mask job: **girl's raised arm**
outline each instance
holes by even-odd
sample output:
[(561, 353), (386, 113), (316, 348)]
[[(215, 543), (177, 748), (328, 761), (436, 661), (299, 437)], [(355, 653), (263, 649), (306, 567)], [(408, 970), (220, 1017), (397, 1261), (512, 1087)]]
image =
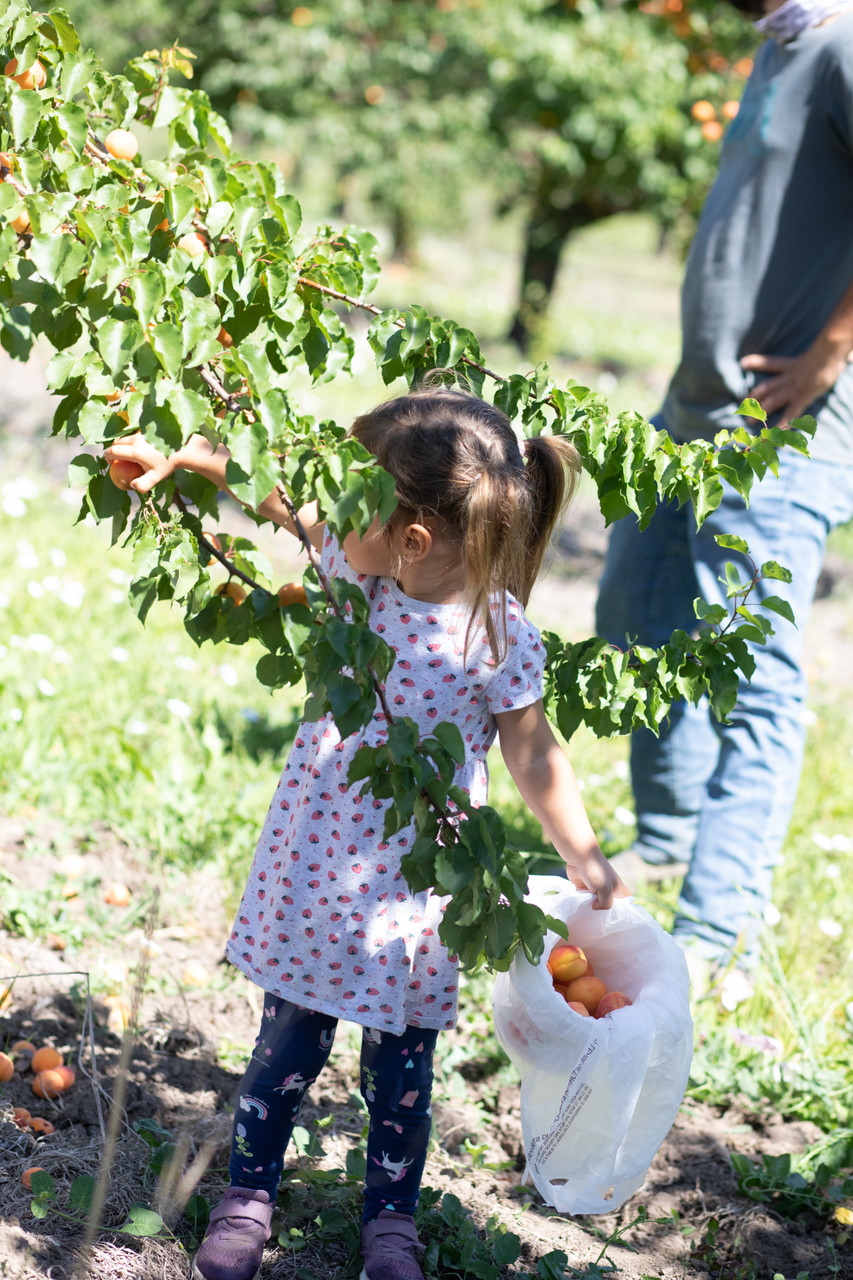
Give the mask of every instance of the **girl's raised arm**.
[[(225, 446), (212, 447), (204, 436), (195, 433), (176, 453), (166, 456), (147, 441), (142, 434), (138, 433), (118, 440), (105, 451), (105, 458), (108, 463), (120, 460), (133, 461), (143, 468), (143, 474), (131, 482), (130, 487), (140, 494), (148, 493), (159, 483), (178, 470), (189, 470), (209, 480), (224, 492), (231, 493), (226, 480), (226, 468), (230, 455)], [(297, 529), (288, 509), (275, 490), (257, 508), (259, 513), (298, 537)], [(298, 517), (313, 546), (318, 548), (322, 543), (324, 524), (319, 518), (316, 503), (310, 503), (298, 511)]]
[(615, 897), (630, 896), (630, 892), (601, 851), (589, 822), (575, 775), (567, 756), (554, 736), (540, 701), (525, 707), (496, 714), (501, 752), (510, 773), (524, 801), (543, 826), (545, 833), (566, 863), (568, 877), (576, 887), (589, 890), (597, 896), (593, 909), (609, 909)]

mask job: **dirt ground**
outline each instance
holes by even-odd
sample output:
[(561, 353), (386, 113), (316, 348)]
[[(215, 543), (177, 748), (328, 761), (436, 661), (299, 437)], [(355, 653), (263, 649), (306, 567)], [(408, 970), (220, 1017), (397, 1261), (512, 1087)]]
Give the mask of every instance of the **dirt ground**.
[[(152, 1119), (181, 1144), (187, 1161), (199, 1166), (198, 1191), (215, 1203), (224, 1184), (233, 1100), (241, 1072), (241, 1052), (252, 1042), (260, 1011), (257, 993), (221, 958), (229, 921), (218, 889), (202, 871), (162, 890), (143, 853), (126, 848), (106, 825), (87, 834), (79, 849), (84, 876), (105, 885), (118, 879), (130, 885), (134, 903), (151, 902), (116, 938), (92, 937), (68, 964), (46, 937), (24, 938), (0, 932), (0, 974), (21, 974), (0, 1020), (0, 1046), (22, 1039), (53, 1042), (77, 1068), (77, 1083), (67, 1094), (38, 1108), (56, 1127), (55, 1135), (36, 1137), (11, 1123), (12, 1106), (34, 1107), (29, 1073), (19, 1070), (0, 1095), (0, 1276), (5, 1280), (72, 1280), (83, 1230), (54, 1213), (36, 1221), (20, 1179), (24, 1169), (39, 1164), (56, 1179), (60, 1209), (75, 1176), (99, 1172), (111, 1115), (117, 1122), (108, 1193), (99, 1221), (114, 1228), (126, 1220), (129, 1204), (156, 1201), (157, 1184), (148, 1167), (149, 1149), (132, 1126)], [(456, 1080), (439, 1082), (454, 1101), (437, 1104), (425, 1185), (456, 1195), (482, 1230), (493, 1217), (521, 1238), (524, 1253), (515, 1268), (536, 1272), (536, 1260), (551, 1249), (565, 1250), (577, 1274), (596, 1278), (614, 1269), (628, 1280), (710, 1276), (724, 1280), (853, 1278), (853, 1248), (816, 1218), (789, 1219), (739, 1194), (730, 1161), (733, 1150), (754, 1157), (802, 1150), (820, 1135), (813, 1127), (767, 1114), (685, 1103), (640, 1192), (614, 1215), (569, 1219), (554, 1215), (524, 1183), (518, 1085), (495, 1081), (493, 1066), (483, 1062), (483, 1039), (466, 1026), (452, 1033)], [(324, 1165), (338, 1168), (364, 1121), (357, 1100), (357, 1044), (340, 1036), (332, 1060), (303, 1110), (303, 1124), (323, 1116)], [(190, 1275), (188, 1255), (177, 1243), (135, 1240), (102, 1231), (89, 1258), (89, 1275), (169, 1280)], [(557, 580), (581, 625), (588, 625), (604, 540), (604, 531), (587, 504), (567, 530)], [(0, 806), (0, 866), (19, 886), (33, 888), (44, 882), (42, 852), (54, 842), (67, 854), (58, 827), (42, 813), (4, 815)], [(835, 669), (816, 674), (850, 683), (848, 568), (832, 563), (811, 624)], [(117, 989), (143, 957), (149, 973), (125, 1070), (121, 1038), (106, 1025), (110, 1010), (101, 993), (87, 1006), (83, 971), (115, 969)], [(271, 1280), (354, 1276), (344, 1255), (311, 1248), (301, 1251), (270, 1247), (263, 1274)], [(16, 369), (16, 398), (6, 400), (5, 474), (31, 457), (29, 389)], [(649, 1219), (626, 1232), (626, 1243), (602, 1247), (615, 1230), (634, 1219), (641, 1204)], [(189, 1239), (187, 1223), (170, 1216), (167, 1195), (161, 1211), (180, 1238)], [(195, 986), (186, 972), (190, 964), (201, 966), (203, 986)], [(89, 1007), (93, 1015), (91, 1037), (82, 1035)], [(465, 1139), (480, 1149), (476, 1156), (465, 1150)], [(74, 909), (87, 911), (85, 894)], [(58, 479), (64, 463), (54, 456)], [(310, 1196), (301, 1207), (310, 1218)]]

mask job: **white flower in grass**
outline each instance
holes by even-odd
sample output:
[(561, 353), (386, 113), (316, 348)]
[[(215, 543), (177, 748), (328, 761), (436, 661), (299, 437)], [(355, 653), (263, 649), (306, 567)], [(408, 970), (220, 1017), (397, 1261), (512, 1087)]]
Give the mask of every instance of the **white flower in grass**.
[(115, 604), (124, 604), (126, 601), (125, 593), (117, 589), (113, 589), (109, 594), (109, 601)]
[(27, 591), (34, 599), (42, 599), (46, 593), (40, 582), (35, 581), (30, 581), (27, 585)]
[(837, 938), (841, 936), (843, 932), (843, 928), (840, 922), (829, 918), (825, 918), (818, 921), (818, 929), (825, 935), (831, 938)]
[(35, 498), (39, 495), (40, 490), (36, 483), (28, 477), (20, 476), (4, 483), (0, 491), (4, 497), (17, 497), (27, 501)]
[(17, 707), (9, 708), (8, 715), (9, 720), (17, 723), (22, 721), (23, 717), (23, 712), (21, 708)]
[(61, 501), (67, 505), (79, 508), (83, 498), (84, 490), (80, 487), (74, 486), (62, 491), (61, 496)]
[(815, 725), (818, 721), (818, 717), (814, 710), (805, 706), (801, 711), (800, 716), (800, 723), (805, 726), (810, 727)]
[(49, 549), (48, 556), (50, 561), (53, 566), (57, 568), (63, 568), (67, 562), (67, 558), (65, 552), (60, 548), (53, 548)]
[(27, 506), (25, 502), (19, 498), (14, 496), (9, 496), (2, 499), (2, 509), (5, 514), (11, 518), (23, 518), (27, 513)]
[(63, 648), (56, 648), (52, 655), (52, 661), (57, 664), (66, 665), (73, 664), (74, 660), (73, 655)]
[(14, 634), (9, 637), (9, 644), (11, 648), (23, 648), (25, 644), (24, 638), (16, 634)]
[(766, 906), (763, 913), (763, 917), (766, 924), (773, 928), (781, 922), (781, 913), (778, 908), (774, 903), (770, 902)]
[(110, 652), (110, 656), (113, 661), (120, 663), (127, 661), (130, 655), (128, 650), (121, 646), (114, 646)]
[(192, 671), (196, 669), (197, 665), (196, 661), (192, 658), (186, 655), (178, 655), (174, 660), (174, 665), (180, 669), (186, 671)]
[(112, 583), (121, 586), (126, 585), (130, 580), (130, 576), (123, 570), (114, 566), (109, 571), (107, 576)]
[(17, 543), (16, 565), (20, 568), (25, 569), (34, 569), (38, 567), (40, 562), (33, 546), (26, 540), (20, 539)]
[(5, 658), (8, 652), (5, 645), (0, 644), (0, 659)]
[(50, 681), (45, 678), (40, 678), (37, 682), (37, 688), (42, 695), (46, 697), (53, 697), (56, 692), (55, 688)]
[(60, 591), (59, 598), (67, 607), (77, 608), (81, 605), (85, 596), (85, 588), (82, 583), (74, 580), (69, 580), (64, 582)]
[(50, 574), (46, 576), (42, 581), (42, 585), (46, 592), (55, 593), (61, 589), (62, 581), (58, 576)]
[(838, 879), (841, 873), (838, 864), (830, 863), (825, 866), (824, 873), (829, 879)]
[(179, 699), (169, 699), (166, 703), (167, 709), (174, 715), (179, 718), (184, 719), (188, 717), (191, 713), (192, 709), (187, 703)]
[(53, 649), (54, 643), (50, 637), (46, 635), (38, 633), (34, 633), (26, 638), (25, 643), (25, 647), (29, 650), (35, 652), (48, 653)]
[(128, 735), (137, 736), (145, 734), (148, 730), (148, 724), (140, 719), (133, 719), (126, 724), (125, 731)]
[(632, 811), (624, 806), (618, 806), (614, 811), (613, 818), (622, 825), (629, 826), (633, 825), (635, 821), (635, 817)]
[(817, 846), (825, 851), (832, 851), (833, 847), (832, 838), (821, 832), (814, 832), (812, 838), (813, 841)]
[(8, 608), (11, 603), (10, 598), (5, 592), (0, 592), (0, 608)]
[(628, 760), (619, 760), (616, 764), (614, 770), (616, 777), (622, 780), (627, 780), (630, 773), (630, 768)]
[(219, 665), (219, 677), (226, 686), (233, 687), (237, 685), (239, 681), (239, 677), (237, 672), (231, 664), (226, 662)]
[(853, 848), (853, 841), (848, 836), (841, 834), (836, 834), (833, 838), (833, 849), (837, 852), (850, 852)]

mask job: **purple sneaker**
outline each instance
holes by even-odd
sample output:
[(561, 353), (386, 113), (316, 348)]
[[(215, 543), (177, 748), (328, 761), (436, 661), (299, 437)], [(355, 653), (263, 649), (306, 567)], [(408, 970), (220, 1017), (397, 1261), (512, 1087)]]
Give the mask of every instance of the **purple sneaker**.
[(270, 1226), (273, 1208), (266, 1191), (229, 1186), (221, 1202), (211, 1212), (209, 1225), (193, 1262), (192, 1273), (194, 1280), (258, 1280), (264, 1247), (271, 1234)]
[(423, 1254), (425, 1247), (420, 1244), (412, 1216), (385, 1209), (381, 1211), (377, 1218), (364, 1225), (361, 1232), (362, 1255), (364, 1264), (360, 1280), (424, 1280), (423, 1273), (416, 1259), (416, 1254)]

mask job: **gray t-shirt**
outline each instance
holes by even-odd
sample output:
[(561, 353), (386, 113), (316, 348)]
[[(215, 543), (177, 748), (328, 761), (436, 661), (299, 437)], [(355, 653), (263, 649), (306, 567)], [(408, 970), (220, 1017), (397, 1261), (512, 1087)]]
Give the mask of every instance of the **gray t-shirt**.
[[(748, 353), (795, 356), (808, 349), (853, 279), (853, 12), (806, 31), (784, 46), (768, 40), (759, 51), (738, 112), (723, 141), (718, 176), (708, 197), (689, 253), (682, 293), (683, 352), (661, 413), (675, 439), (711, 438), (720, 429), (751, 424), (732, 413), (764, 375), (743, 371), (738, 361)], [(819, 421), (811, 455), (847, 465), (853, 464), (853, 365), (848, 365), (831, 391), (808, 408)]]

